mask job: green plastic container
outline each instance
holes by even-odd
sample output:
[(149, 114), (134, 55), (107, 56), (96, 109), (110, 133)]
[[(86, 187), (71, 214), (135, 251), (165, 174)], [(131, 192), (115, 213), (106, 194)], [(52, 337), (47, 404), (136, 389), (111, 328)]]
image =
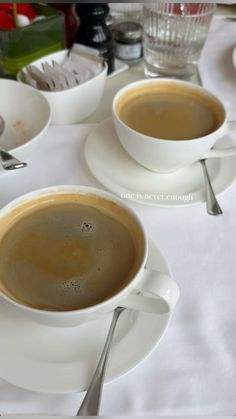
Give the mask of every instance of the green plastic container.
[(57, 10), (47, 5), (42, 4), (34, 5), (32, 3), (37, 15), (43, 15), (47, 17), (22, 28), (7, 30), (9, 29), (0, 29), (0, 76), (4, 77), (15, 78), (17, 71), (32, 61), (45, 55), (64, 48), (65, 46), (65, 33), (64, 14)]

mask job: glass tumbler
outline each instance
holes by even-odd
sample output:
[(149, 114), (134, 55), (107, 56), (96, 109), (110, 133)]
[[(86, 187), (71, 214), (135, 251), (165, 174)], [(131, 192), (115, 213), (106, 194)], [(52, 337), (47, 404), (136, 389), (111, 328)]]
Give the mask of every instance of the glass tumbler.
[(143, 42), (144, 70), (146, 77), (157, 77), (165, 76), (181, 78), (189, 78), (195, 73), (197, 62), (206, 39), (212, 17), (217, 6), (213, 3), (164, 3), (158, 1), (154, 3), (143, 3)]

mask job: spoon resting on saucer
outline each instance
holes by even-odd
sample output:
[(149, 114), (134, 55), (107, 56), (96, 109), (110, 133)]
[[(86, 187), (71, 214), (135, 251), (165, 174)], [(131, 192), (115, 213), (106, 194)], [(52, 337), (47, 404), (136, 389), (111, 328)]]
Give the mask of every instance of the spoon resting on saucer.
[(212, 187), (209, 175), (206, 164), (205, 159), (200, 160), (204, 176), (206, 195), (206, 201), (207, 211), (209, 215), (218, 215), (223, 214), (223, 212), (217, 200)]
[[(27, 164), (27, 163), (19, 161), (19, 160), (12, 155), (7, 151), (0, 147), (0, 159), (2, 166), (4, 170), (10, 170), (22, 168), (28, 165)], [(4, 131), (5, 127), (5, 122), (2, 116), (0, 114), (0, 137)]]
[(122, 307), (117, 307), (114, 312), (109, 330), (105, 344), (98, 364), (87, 392), (81, 405), (78, 411), (76, 416), (98, 416), (99, 412), (101, 397), (108, 358), (115, 329), (120, 314), (126, 309)]

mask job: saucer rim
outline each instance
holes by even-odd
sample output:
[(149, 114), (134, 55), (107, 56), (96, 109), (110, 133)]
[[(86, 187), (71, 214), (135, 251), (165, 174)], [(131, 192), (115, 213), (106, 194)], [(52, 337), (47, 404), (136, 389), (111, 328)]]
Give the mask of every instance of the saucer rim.
[[(149, 349), (138, 355), (138, 357), (136, 352), (135, 360), (131, 366), (127, 366), (117, 373), (110, 373), (108, 363), (108, 374), (105, 379), (105, 384), (111, 383), (117, 379), (124, 376), (129, 373), (144, 362), (152, 353), (156, 349), (163, 337), (167, 329), (173, 313), (173, 310), (170, 314), (161, 315), (162, 319), (154, 314), (150, 314), (150, 316), (154, 316), (157, 322), (161, 324), (160, 330), (154, 338), (152, 335), (152, 344), (149, 343)], [(73, 385), (67, 386), (69, 388), (65, 389), (62, 385), (61, 389), (56, 387), (52, 388), (47, 387), (47, 381), (45, 378), (45, 384), (41, 385), (37, 385), (34, 380), (30, 385), (30, 377), (26, 380), (28, 384), (26, 382), (22, 383), (20, 377), (14, 379), (11, 372), (10, 377), (2, 376), (1, 371), (0, 372), (0, 378), (13, 385), (25, 390), (50, 394), (70, 394), (82, 392), (87, 390), (86, 386), (77, 388)], [(172, 276), (170, 265), (160, 249), (158, 244), (148, 236), (148, 242), (152, 252), (155, 253), (155, 259), (158, 255), (158, 265), (161, 264), (163, 272)], [(142, 322), (142, 312), (140, 312), (137, 318), (141, 318)], [(0, 301), (0, 305), (4, 307), (4, 303)], [(15, 357), (19, 360), (18, 353)], [(28, 373), (29, 377), (34, 374)], [(40, 325), (44, 328), (47, 326)], [(112, 355), (112, 347), (111, 349), (111, 357)], [(113, 364), (111, 360), (109, 364)], [(58, 380), (54, 382), (58, 384)], [(1, 370), (1, 362), (0, 364), (0, 370)], [(32, 360), (28, 361), (29, 364)], [(156, 260), (153, 262), (156, 263)]]

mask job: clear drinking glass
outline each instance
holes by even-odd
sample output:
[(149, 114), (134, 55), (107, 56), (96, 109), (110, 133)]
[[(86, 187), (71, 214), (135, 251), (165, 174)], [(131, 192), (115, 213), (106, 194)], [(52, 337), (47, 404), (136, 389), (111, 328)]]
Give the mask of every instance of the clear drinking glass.
[(145, 66), (144, 72), (147, 77), (167, 76), (185, 78), (192, 76), (195, 72), (197, 62), (206, 39), (211, 20), (216, 8), (215, 3), (164, 3), (158, 1), (154, 3), (147, 3), (143, 4), (143, 51)]
[(129, 3), (123, 2), (125, 3), (109, 3), (110, 11), (110, 13), (113, 19), (113, 23), (116, 24), (122, 22), (126, 22), (130, 21), (135, 22), (140, 22), (140, 21), (142, 17), (142, 3)]

